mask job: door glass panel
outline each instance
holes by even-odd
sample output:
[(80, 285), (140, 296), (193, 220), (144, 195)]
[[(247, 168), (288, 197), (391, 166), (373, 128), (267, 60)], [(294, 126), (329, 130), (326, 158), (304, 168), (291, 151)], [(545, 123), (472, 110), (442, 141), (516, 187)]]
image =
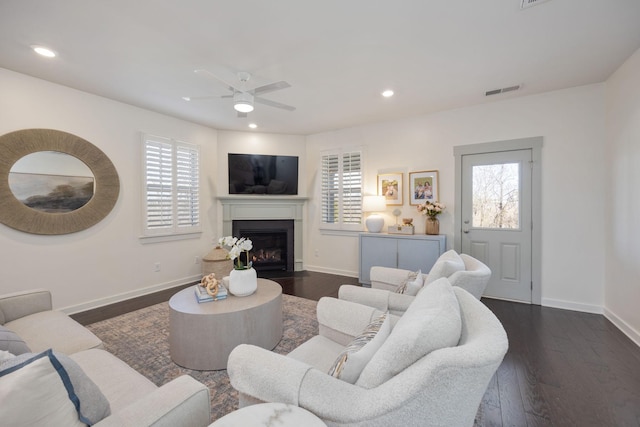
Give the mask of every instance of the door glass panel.
[(490, 165), (477, 165), (472, 167), (472, 187), (473, 213), (472, 227), (483, 228), (518, 229), (520, 216), (520, 178), (519, 163), (505, 163)]

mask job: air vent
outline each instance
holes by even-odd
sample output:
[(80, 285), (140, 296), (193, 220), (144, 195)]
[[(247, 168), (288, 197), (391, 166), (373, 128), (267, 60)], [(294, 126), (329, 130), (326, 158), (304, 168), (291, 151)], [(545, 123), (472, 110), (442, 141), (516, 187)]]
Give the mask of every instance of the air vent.
[(520, 8), (523, 9), (524, 9), (543, 3), (548, 1), (550, 0), (521, 0), (521, 4)]
[(490, 90), (485, 92), (485, 96), (497, 95), (498, 94), (514, 91), (521, 89), (521, 85), (513, 85), (515, 86), (511, 86), (499, 89)]

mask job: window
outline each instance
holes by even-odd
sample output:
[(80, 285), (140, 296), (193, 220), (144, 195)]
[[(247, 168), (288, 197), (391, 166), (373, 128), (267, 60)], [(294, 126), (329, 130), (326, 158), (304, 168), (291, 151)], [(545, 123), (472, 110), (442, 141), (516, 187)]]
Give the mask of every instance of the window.
[(191, 233), (200, 231), (199, 205), (199, 147), (179, 141), (150, 135), (144, 135), (143, 141), (144, 157), (144, 231), (144, 235), (174, 235)]
[(519, 163), (505, 163), (489, 165), (475, 165), (472, 169), (472, 184), (473, 212), (472, 223), (473, 227), (486, 228), (519, 229), (520, 187), (520, 178)]
[(335, 150), (322, 153), (321, 212), (321, 228), (326, 229), (360, 231), (362, 227), (362, 154), (360, 150), (347, 151)]

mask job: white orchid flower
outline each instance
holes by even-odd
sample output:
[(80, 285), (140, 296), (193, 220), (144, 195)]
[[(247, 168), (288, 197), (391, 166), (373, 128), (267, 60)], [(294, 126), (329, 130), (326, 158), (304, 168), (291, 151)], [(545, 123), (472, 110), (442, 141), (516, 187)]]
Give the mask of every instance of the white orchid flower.
[(229, 255), (228, 255), (231, 260), (235, 260), (240, 254), (241, 252), (240, 248), (236, 246), (233, 246), (229, 251)]
[(238, 243), (238, 247), (243, 251), (250, 251), (252, 248), (252, 241), (247, 239), (243, 239), (242, 241)]

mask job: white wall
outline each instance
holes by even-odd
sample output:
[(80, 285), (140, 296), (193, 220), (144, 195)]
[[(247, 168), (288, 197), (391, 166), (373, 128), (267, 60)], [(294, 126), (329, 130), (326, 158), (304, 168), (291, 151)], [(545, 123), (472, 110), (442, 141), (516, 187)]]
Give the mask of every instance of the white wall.
[[(365, 146), (365, 193), (376, 194), (376, 174), (388, 172), (403, 172), (406, 180), (410, 171), (439, 170), (440, 200), (449, 207), (440, 218), (440, 231), (448, 236), (448, 247), (452, 248), (454, 199), (454, 146), (535, 136), (544, 137), (542, 153), (543, 184), (542, 195), (542, 296), (544, 305), (602, 313), (603, 300), (605, 227), (602, 222), (606, 209), (600, 203), (607, 191), (603, 160), (605, 152), (605, 84), (598, 84), (448, 111), (416, 117), (312, 135), (307, 138), (308, 191), (312, 198), (309, 208), (310, 222), (306, 261), (307, 269), (358, 276), (358, 235), (324, 235), (318, 231), (318, 168), (320, 151), (329, 147), (356, 145)], [(413, 216), (417, 233), (424, 233), (424, 220), (409, 203), (406, 187), (402, 217)], [(389, 206), (386, 216), (386, 224), (392, 224), (394, 220)]]
[[(199, 277), (201, 266), (195, 264), (195, 257), (204, 255), (209, 251), (218, 219), (212, 197), (216, 174), (212, 168), (203, 167), (202, 205), (203, 233), (199, 239), (141, 245), (141, 150), (140, 133), (145, 132), (175, 138), (201, 145), (202, 165), (216, 164), (217, 134), (215, 130), (50, 83), (0, 68), (0, 134), (27, 128), (50, 128), (64, 131), (80, 136), (97, 146), (112, 160), (119, 175), (121, 186), (119, 198), (112, 212), (98, 224), (84, 231), (60, 236), (43, 236), (24, 233), (0, 224), (0, 293), (11, 292), (37, 287), (49, 288), (52, 292), (55, 306), (72, 312), (184, 283)], [(161, 272), (153, 272), (155, 262), (161, 263)]]
[(608, 174), (606, 198), (606, 215), (603, 223), (607, 228), (605, 275), (605, 308), (607, 317), (612, 321), (640, 345), (640, 310), (638, 306), (640, 299), (640, 58), (639, 49), (614, 74), (607, 82), (607, 136)]

